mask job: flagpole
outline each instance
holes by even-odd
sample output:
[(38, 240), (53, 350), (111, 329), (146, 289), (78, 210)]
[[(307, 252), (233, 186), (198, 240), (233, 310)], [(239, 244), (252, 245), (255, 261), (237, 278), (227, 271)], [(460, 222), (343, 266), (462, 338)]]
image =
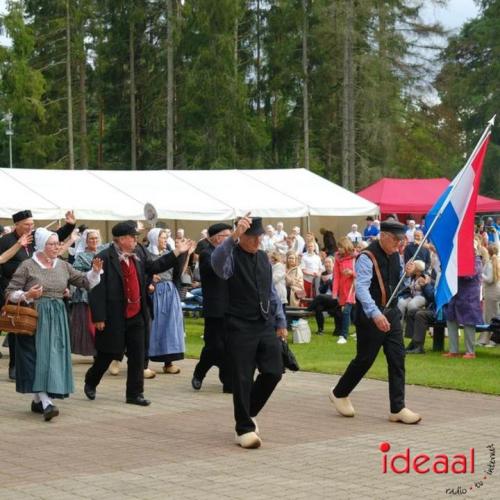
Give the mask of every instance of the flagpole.
[[(486, 138), (495, 122), (496, 114), (487, 122), (487, 125), (475, 147), (468, 159), (465, 165), (459, 173), (456, 183), (454, 184), (447, 197), (442, 204), (431, 225), (428, 229), (414, 254), (405, 265), (413, 263), (416, 256), (428, 238), (432, 230), (442, 214), (446, 205), (446, 201), (449, 200), (460, 180), (471, 163), (476, 154)], [(405, 269), (395, 289), (389, 299), (385, 307), (388, 308), (399, 290), (406, 277)]]

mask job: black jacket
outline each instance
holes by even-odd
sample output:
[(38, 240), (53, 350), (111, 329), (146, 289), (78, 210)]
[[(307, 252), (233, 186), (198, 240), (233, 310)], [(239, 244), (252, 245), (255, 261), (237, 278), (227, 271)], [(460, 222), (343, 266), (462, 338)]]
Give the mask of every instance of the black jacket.
[[(125, 348), (126, 308), (125, 295), (122, 272), (117, 251), (113, 244), (96, 256), (103, 260), (103, 272), (100, 283), (89, 292), (89, 305), (91, 310), (93, 322), (105, 322), (105, 327), (103, 331), (96, 331), (96, 349), (101, 352), (122, 354)], [(152, 261), (146, 252), (141, 252), (140, 256), (136, 261), (136, 265), (141, 296), (141, 311), (146, 327), (149, 322), (149, 313), (147, 304), (146, 273), (161, 273), (174, 265), (177, 258), (173, 252)]]
[(203, 313), (204, 317), (213, 318), (223, 318), (227, 309), (228, 301), (228, 288), (227, 281), (217, 276), (214, 271), (211, 264), (211, 256), (215, 248), (210, 244), (207, 248), (201, 252), (199, 259), (199, 266), (202, 290), (203, 298)]

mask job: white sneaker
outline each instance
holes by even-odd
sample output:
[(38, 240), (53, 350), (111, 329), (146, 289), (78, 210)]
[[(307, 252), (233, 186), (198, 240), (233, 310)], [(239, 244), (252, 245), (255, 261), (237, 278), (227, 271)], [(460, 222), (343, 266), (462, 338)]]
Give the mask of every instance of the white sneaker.
[(334, 405), (336, 409), (339, 414), (345, 417), (354, 417), (355, 411), (351, 402), (348, 397), (342, 398), (338, 398), (334, 396), (333, 391), (334, 387), (332, 386), (329, 392), (329, 398)]
[(493, 341), (490, 340), (485, 346), (484, 344), (484, 347), (489, 348), (496, 347), (497, 345), (497, 343)]
[(342, 336), (340, 336), (337, 342), (337, 344), (346, 344), (347, 342), (346, 338), (345, 338)]
[(108, 370), (111, 375), (115, 375), (115, 376), (119, 374), (121, 366), (121, 361), (117, 360), (113, 360), (110, 365)]
[(258, 435), (254, 432), (250, 432), (240, 435), (236, 435), (236, 443), (243, 448), (248, 449), (255, 449), (261, 446), (262, 442)]

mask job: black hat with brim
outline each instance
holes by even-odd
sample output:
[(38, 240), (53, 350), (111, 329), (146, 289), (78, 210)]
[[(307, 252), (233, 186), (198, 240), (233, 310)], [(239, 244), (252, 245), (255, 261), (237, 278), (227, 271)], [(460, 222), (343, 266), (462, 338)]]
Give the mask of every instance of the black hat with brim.
[(124, 222), (120, 222), (113, 226), (112, 231), (112, 235), (115, 237), (126, 236), (128, 235), (133, 236), (137, 236), (139, 233), (135, 223), (131, 221), (126, 221)]
[(265, 233), (265, 230), (262, 224), (262, 218), (260, 217), (252, 217), (252, 221), (251, 226), (247, 229), (248, 230), (244, 233), (249, 236), (259, 236)]
[(393, 234), (402, 239), (405, 235), (405, 227), (402, 223), (392, 220), (387, 220), (380, 223), (380, 232), (387, 232)]

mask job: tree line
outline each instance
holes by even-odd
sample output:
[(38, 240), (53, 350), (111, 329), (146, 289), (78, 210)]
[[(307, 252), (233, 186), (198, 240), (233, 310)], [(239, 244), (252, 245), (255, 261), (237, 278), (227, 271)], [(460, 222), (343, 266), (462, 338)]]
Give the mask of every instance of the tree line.
[[(13, 155), (15, 167), (125, 169), (307, 168), (354, 191), (383, 176), (421, 177), (453, 176), (499, 102), (498, 67), (500, 0), (482, 0), (480, 17), (466, 24), (459, 33), (451, 36), (438, 24), (425, 23), (421, 16), (424, 3), (443, 4), (443, 0), (168, 0), (10, 0), (1, 24), (12, 44), (0, 48), (0, 110), (13, 112)], [(494, 165), (500, 157), (499, 138), (496, 132), (487, 160), (483, 193), (500, 193), (500, 182)], [(8, 165), (8, 137), (0, 134), (1, 166)]]

